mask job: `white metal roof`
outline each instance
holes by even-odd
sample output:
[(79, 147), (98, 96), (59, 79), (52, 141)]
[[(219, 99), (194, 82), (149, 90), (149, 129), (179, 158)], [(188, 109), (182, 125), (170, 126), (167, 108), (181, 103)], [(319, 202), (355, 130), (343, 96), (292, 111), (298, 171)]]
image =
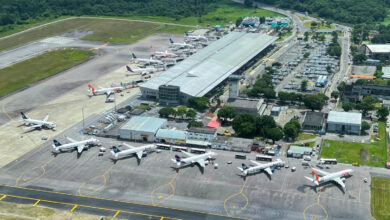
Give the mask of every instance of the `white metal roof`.
[(367, 44), (366, 47), (373, 53), (390, 53), (390, 44)]
[(386, 79), (390, 79), (390, 67), (382, 67), (382, 71), (383, 73), (382, 78)]
[(123, 129), (135, 131), (139, 131), (155, 133), (168, 121), (165, 119), (151, 117), (133, 116), (126, 124), (121, 127), (121, 129)]
[(180, 91), (194, 97), (202, 97), (210, 91), (247, 62), (264, 49), (274, 42), (278, 38), (267, 35), (257, 33), (235, 32), (231, 33), (212, 43), (205, 48), (200, 50), (196, 53), (158, 76), (151, 79), (140, 87), (149, 89), (158, 90), (158, 87), (163, 84), (170, 85), (180, 86)]
[(156, 135), (157, 138), (160, 138), (165, 139), (165, 138), (181, 140), (186, 140), (186, 136), (187, 132), (182, 130), (164, 129), (159, 129)]
[(361, 113), (350, 112), (346, 112), (330, 111), (329, 113), (327, 122), (329, 123), (338, 124), (357, 125), (361, 125), (362, 115)]
[(288, 151), (289, 155), (290, 154), (296, 153), (305, 154), (305, 152), (310, 152), (308, 153), (312, 152), (312, 148), (308, 147), (300, 147), (302, 146), (291, 145)]

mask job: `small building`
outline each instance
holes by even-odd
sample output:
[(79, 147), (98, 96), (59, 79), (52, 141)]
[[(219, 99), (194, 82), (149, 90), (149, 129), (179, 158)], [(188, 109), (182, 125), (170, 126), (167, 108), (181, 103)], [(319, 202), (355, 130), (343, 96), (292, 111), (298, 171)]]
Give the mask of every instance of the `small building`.
[(119, 129), (119, 134), (121, 139), (125, 139), (137, 141), (152, 142), (154, 142), (156, 137), (155, 136), (157, 132), (160, 128), (162, 128), (167, 125), (167, 120), (165, 119), (150, 117), (134, 116), (124, 125)]
[(291, 145), (287, 153), (287, 155), (288, 157), (301, 158), (305, 155), (310, 155), (312, 152), (312, 148), (308, 147), (304, 147), (293, 145)]
[(390, 110), (390, 100), (383, 100), (382, 105), (388, 107)]
[(259, 111), (264, 102), (264, 100), (262, 99), (246, 99), (238, 98), (236, 99), (231, 99), (225, 104), (228, 106), (230, 106), (234, 108), (237, 114), (243, 114), (245, 113), (254, 115), (258, 115), (259, 113)]
[(384, 56), (382, 55), (389, 56), (390, 54), (390, 44), (364, 44), (363, 46), (363, 50), (366, 55), (371, 58), (375, 59), (379, 57), (380, 56)]
[(309, 111), (307, 112), (306, 112), (302, 126), (303, 131), (304, 130), (313, 131), (323, 130), (325, 119), (325, 114), (321, 112), (315, 112)]
[(327, 125), (327, 130), (330, 132), (346, 133), (359, 135), (360, 133), (361, 127), (362, 113), (346, 112), (330, 111), (328, 116)]
[(281, 111), (281, 107), (279, 106), (273, 106), (271, 110), (271, 115), (274, 116), (279, 116), (279, 115)]
[(383, 67), (382, 70), (383, 73), (382, 78), (386, 80), (389, 80), (390, 78), (390, 66), (386, 66), (388, 67)]
[(217, 135), (217, 130), (215, 129), (195, 127), (191, 127), (187, 132), (187, 138), (186, 143), (189, 145), (202, 146), (204, 147), (211, 146), (211, 144), (216, 137)]
[(156, 134), (156, 140), (159, 142), (163, 143), (180, 144), (185, 144), (186, 142), (186, 140), (187, 132), (182, 130), (166, 129), (159, 129)]

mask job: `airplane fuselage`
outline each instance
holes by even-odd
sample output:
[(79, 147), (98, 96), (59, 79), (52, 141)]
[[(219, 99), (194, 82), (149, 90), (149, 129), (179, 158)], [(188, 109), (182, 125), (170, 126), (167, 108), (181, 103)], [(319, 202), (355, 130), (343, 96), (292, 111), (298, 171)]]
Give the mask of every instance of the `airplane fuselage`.
[(319, 184), (327, 182), (332, 181), (337, 178), (340, 178), (341, 180), (345, 180), (345, 176), (346, 177), (350, 176), (353, 172), (353, 170), (351, 169), (348, 169), (344, 170), (329, 174), (325, 176), (319, 177)]
[(243, 171), (243, 172), (245, 175), (258, 173), (267, 168), (268, 168), (280, 165), (281, 161), (274, 161), (276, 162), (271, 162), (266, 164), (256, 165), (258, 166), (251, 167)]
[(197, 162), (197, 160), (205, 159), (204, 160), (215, 158), (214, 157), (217, 155), (213, 152), (208, 152), (206, 153), (182, 159), (180, 160), (181, 164), (192, 164)]
[(58, 146), (53, 145), (53, 147), (57, 150), (70, 150), (76, 148), (81, 145), (97, 145), (98, 143), (98, 141), (96, 139), (92, 138), (90, 139), (89, 139), (73, 143), (65, 144)]
[(51, 128), (55, 128), (56, 126), (57, 125), (53, 122), (44, 121), (40, 120), (28, 119), (22, 119), (24, 123), (28, 124), (32, 125), (30, 124), (36, 125), (40, 125), (44, 127)]
[(152, 144), (151, 145), (147, 145), (130, 149), (125, 150), (115, 153), (113, 153), (113, 155), (115, 158), (122, 157), (130, 156), (131, 155), (141, 151), (143, 152), (151, 150), (155, 150), (156, 148), (156, 146)]

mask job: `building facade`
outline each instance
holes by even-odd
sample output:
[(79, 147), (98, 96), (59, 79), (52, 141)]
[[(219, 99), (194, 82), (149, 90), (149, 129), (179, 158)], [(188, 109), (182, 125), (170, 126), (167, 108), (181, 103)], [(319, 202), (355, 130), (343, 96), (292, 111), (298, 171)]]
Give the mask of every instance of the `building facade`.
[(328, 116), (327, 123), (327, 131), (330, 132), (343, 133), (360, 135), (361, 127), (362, 114), (360, 113), (348, 112), (344, 112), (330, 111)]
[(355, 84), (346, 85), (342, 94), (343, 100), (345, 102), (355, 102), (353, 103), (360, 102), (364, 97), (368, 96), (372, 96), (379, 99), (390, 99), (390, 85), (385, 85), (363, 84), (359, 84), (353, 83)]
[(156, 134), (159, 129), (165, 127), (167, 123), (167, 120), (165, 119), (150, 117), (134, 116), (124, 125), (119, 129), (119, 134), (121, 139), (134, 140), (132, 141), (154, 142), (156, 139)]
[(176, 106), (180, 104), (181, 103), (180, 92), (180, 87), (178, 86), (166, 85), (163, 85), (159, 86), (159, 101), (160, 105), (167, 106)]

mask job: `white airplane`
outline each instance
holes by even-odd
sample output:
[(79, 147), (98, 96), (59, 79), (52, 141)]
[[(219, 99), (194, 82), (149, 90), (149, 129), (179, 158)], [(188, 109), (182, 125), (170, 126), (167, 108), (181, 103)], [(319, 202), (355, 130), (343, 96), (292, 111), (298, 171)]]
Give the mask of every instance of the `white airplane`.
[(77, 152), (80, 153), (85, 149), (92, 145), (97, 145), (99, 144), (99, 140), (92, 138), (85, 140), (81, 141), (77, 141), (68, 137), (66, 138), (72, 143), (66, 144), (62, 144), (56, 140), (52, 140), (54, 144), (52, 145), (56, 152), (57, 151), (64, 151), (77, 149)]
[(266, 171), (269, 175), (272, 175), (272, 171), (271, 169), (272, 167), (281, 166), (283, 163), (283, 161), (279, 159), (276, 160), (276, 161), (263, 164), (257, 162), (252, 160), (249, 160), (256, 166), (250, 167), (246, 166), (243, 162), (242, 167), (236, 167), (246, 176), (250, 174), (254, 174), (262, 171), (262, 170)]
[(133, 52), (132, 54), (132, 60), (133, 60), (139, 63), (152, 64), (158, 64), (163, 65), (164, 63), (162, 61), (153, 59), (151, 56), (150, 59), (138, 58), (136, 56)]
[(179, 167), (191, 164), (198, 163), (200, 166), (204, 168), (207, 163), (208, 165), (208, 161), (215, 158), (217, 154), (214, 152), (207, 152), (203, 154), (197, 155), (192, 154), (184, 151), (180, 151), (183, 153), (187, 155), (188, 157), (183, 159), (180, 157), (181, 156), (175, 155), (175, 159), (170, 159)]
[(186, 39), (193, 40), (197, 40), (197, 41), (201, 40), (208, 41), (207, 37), (199, 35), (188, 35), (187, 31), (186, 33), (185, 31)]
[(37, 120), (28, 118), (22, 111), (21, 113), (22, 117), (21, 121), (25, 123), (25, 124), (29, 126), (28, 128), (31, 129), (39, 129), (44, 128), (51, 129), (55, 129), (57, 123), (48, 121), (49, 117), (47, 114), (43, 120)]
[(141, 160), (142, 157), (144, 153), (145, 152), (153, 150), (155, 150), (157, 146), (153, 144), (146, 145), (138, 147), (131, 146), (125, 143), (122, 144), (126, 146), (130, 149), (122, 150), (124, 151), (119, 150), (116, 146), (113, 146), (113, 151), (111, 151), (112, 156), (116, 159), (120, 157), (124, 157), (129, 156), (133, 154), (136, 154), (138, 159)]
[(150, 47), (153, 51), (155, 55), (155, 56), (160, 57), (166, 58), (169, 57), (174, 58), (178, 56), (177, 54), (170, 52), (169, 52), (166, 50), (165, 52), (157, 51), (151, 46)]
[(133, 69), (130, 67), (126, 65), (126, 68), (128, 72), (134, 73), (138, 73), (142, 75), (147, 75), (145, 74), (153, 73), (157, 71), (157, 69), (153, 67), (145, 68)]
[(106, 88), (102, 88), (96, 89), (91, 85), (89, 83), (88, 88), (89, 86), (89, 92), (93, 95), (103, 95), (110, 96), (110, 95), (115, 93), (116, 92), (120, 92), (124, 90), (125, 88), (122, 86)]
[[(345, 193), (346, 188), (345, 183), (344, 185), (345, 177), (352, 176), (350, 175), (354, 172), (353, 171), (352, 169), (348, 169), (332, 173), (329, 173), (318, 169), (312, 168), (313, 170), (312, 172), (313, 178), (307, 177), (305, 175), (305, 178), (311, 181), (317, 185), (331, 181), (333, 181), (340, 185), (343, 189)], [(317, 173), (315, 172), (318, 172), (323, 177), (319, 177)]]
[(194, 46), (190, 44), (184, 43), (186, 42), (180, 43), (176, 43), (171, 39), (169, 39), (172, 46), (176, 47), (177, 48), (194, 48)]

